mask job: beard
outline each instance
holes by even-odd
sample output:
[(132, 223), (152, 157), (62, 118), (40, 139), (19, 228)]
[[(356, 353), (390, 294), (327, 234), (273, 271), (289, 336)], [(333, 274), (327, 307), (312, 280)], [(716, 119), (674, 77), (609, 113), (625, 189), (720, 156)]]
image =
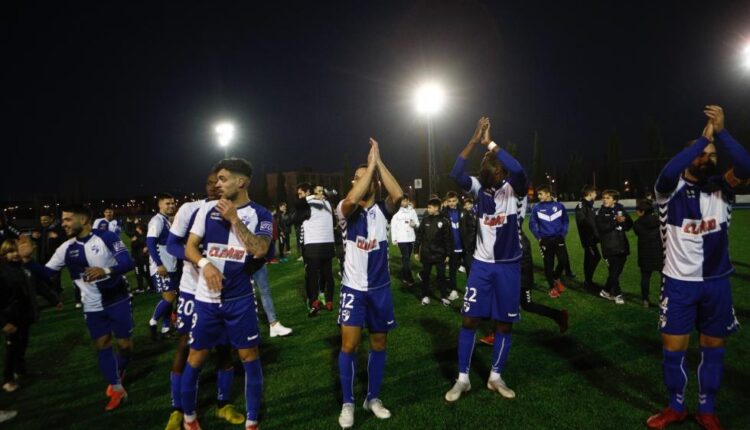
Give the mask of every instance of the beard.
[(700, 166), (693, 166), (691, 165), (688, 169), (691, 175), (692, 175), (698, 179), (698, 182), (703, 182), (708, 178), (715, 175), (719, 172), (717, 165), (713, 163), (709, 162)]
[(480, 183), (483, 188), (490, 188), (495, 186), (496, 184), (494, 171), (492, 169), (482, 168), (479, 173), (478, 179)]

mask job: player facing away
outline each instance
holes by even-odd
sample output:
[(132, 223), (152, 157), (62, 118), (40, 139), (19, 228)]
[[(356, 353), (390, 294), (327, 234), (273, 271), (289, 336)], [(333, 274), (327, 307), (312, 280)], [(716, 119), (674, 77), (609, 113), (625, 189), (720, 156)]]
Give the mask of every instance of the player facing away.
[(178, 287), (177, 266), (177, 259), (172, 255), (168, 253), (166, 247), (172, 220), (176, 211), (175, 199), (170, 194), (160, 194), (157, 199), (159, 212), (149, 221), (146, 242), (149, 253), (151, 280), (158, 293), (162, 294), (162, 299), (156, 305), (149, 323), (149, 327), (152, 339), (156, 341), (158, 321), (163, 319), (162, 334), (168, 333), (173, 304), (176, 300)]
[[(124, 244), (116, 234), (106, 230), (92, 230), (90, 210), (82, 206), (69, 206), (62, 209), (62, 225), (69, 239), (59, 246), (51, 258), (44, 267), (34, 262), (28, 263), (30, 269), (50, 279), (59, 274), (63, 267), (67, 267), (72, 280), (81, 291), (85, 322), (97, 350), (99, 368), (109, 385), (106, 391), (109, 401), (104, 409), (108, 411), (117, 408), (128, 396), (122, 384), (122, 378), (132, 352), (132, 342), (131, 337), (134, 326), (131, 310), (131, 299), (125, 274), (134, 268), (134, 263)], [(118, 348), (117, 356), (113, 353), (112, 342), (113, 332)]]
[[(495, 322), (495, 336), (493, 345), (491, 373), (486, 385), (488, 389), (499, 392), (505, 398), (515, 398), (515, 392), (508, 387), (501, 376), (510, 350), (512, 324), (520, 319), (520, 279), (522, 250), (519, 238), (521, 199), (526, 193), (528, 182), (525, 171), (513, 157), (490, 140), (490, 123), (488, 118), (484, 117), (479, 120), (473, 136), (458, 157), (450, 174), (460, 187), (474, 195), (479, 223), (474, 260), (467, 283), (462, 311), (463, 319), (458, 341), (459, 376), (453, 387), (445, 394), (445, 399), (450, 402), (456, 401), (471, 388), (469, 373), (477, 326), (482, 318), (489, 318)], [(478, 142), (488, 148), (482, 160), (479, 177), (469, 176), (465, 171), (466, 163)]]
[[(387, 228), (389, 221), (399, 207), (404, 192), (381, 159), (377, 142), (371, 138), (367, 165), (358, 167), (354, 174), (353, 187), (345, 198), (337, 205), (336, 214), (344, 237), (345, 255), (338, 322), (341, 329), (341, 349), (339, 355), (339, 371), (343, 397), (339, 423), (343, 429), (351, 428), (354, 423), (354, 390), (356, 354), (359, 346), (363, 327), (367, 326), (369, 332), (370, 350), (368, 362), (368, 388), (363, 407), (380, 419), (390, 418), (391, 414), (379, 398), (380, 389), (385, 367), (387, 333), (396, 327), (389, 277)], [(389, 196), (383, 201), (375, 202), (378, 180), (378, 175)]]
[[(183, 271), (180, 279), (177, 312), (177, 323), (178, 343), (170, 374), (171, 402), (172, 412), (165, 430), (178, 430), (182, 427), (183, 415), (181, 392), (181, 380), (189, 350), (188, 340), (195, 306), (195, 295), (200, 274), (194, 264), (185, 259), (185, 244), (198, 211), (202, 205), (218, 199), (219, 195), (216, 187), (217, 175), (212, 172), (206, 179), (205, 188), (208, 199), (184, 203), (178, 211), (172, 224), (167, 241), (167, 249), (170, 254), (183, 262)], [(231, 405), (231, 389), (234, 372), (231, 357), (231, 348), (228, 344), (228, 340), (224, 337), (224, 342), (216, 345), (217, 389), (217, 415), (233, 424), (242, 424), (246, 418)]]
[[(662, 429), (674, 422), (683, 421), (687, 416), (684, 397), (688, 379), (686, 369), (686, 353), (691, 333), (695, 327), (701, 335), (699, 340), (701, 360), (697, 370), (699, 402), (696, 420), (704, 429), (718, 429), (722, 428), (715, 414), (714, 405), (723, 371), (723, 363), (726, 338), (740, 326), (733, 310), (729, 276), (734, 270), (729, 256), (728, 237), (731, 209), (735, 194), (734, 188), (750, 179), (750, 154), (724, 129), (724, 112), (719, 106), (711, 105), (704, 107), (708, 122), (701, 137), (684, 149), (666, 164), (656, 181), (655, 188), (665, 248), (664, 282), (660, 299), (660, 316), (659, 323), (663, 347), (663, 367), (664, 381), (669, 394), (669, 406), (646, 421), (649, 428)], [(715, 136), (731, 158), (732, 168), (722, 175), (718, 173), (716, 147), (712, 141)]]
[(273, 228), (272, 216), (268, 210), (250, 200), (248, 193), (253, 169), (245, 159), (229, 158), (219, 162), (214, 169), (221, 198), (217, 201), (204, 203), (199, 209), (190, 232), (185, 251), (185, 258), (199, 267), (200, 273), (195, 299), (189, 343), (190, 350), (181, 383), (184, 417), (183, 428), (189, 430), (201, 429), (196, 414), (197, 390), (199, 373), (210, 351), (223, 337), (227, 337), (231, 346), (237, 350), (245, 372), (246, 430), (258, 430), (258, 416), (261, 400), (263, 379), (258, 347), (260, 337), (252, 285), (252, 260), (264, 257), (271, 243)]

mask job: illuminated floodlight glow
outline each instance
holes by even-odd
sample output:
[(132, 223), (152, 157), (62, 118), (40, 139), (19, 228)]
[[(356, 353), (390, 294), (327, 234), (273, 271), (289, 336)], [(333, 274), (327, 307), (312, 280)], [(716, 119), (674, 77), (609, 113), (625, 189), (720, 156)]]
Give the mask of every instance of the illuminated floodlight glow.
[(216, 125), (214, 129), (217, 137), (218, 142), (220, 146), (225, 147), (231, 143), (235, 136), (235, 127), (232, 123), (228, 122), (221, 122)]
[(422, 84), (416, 91), (415, 98), (416, 109), (418, 113), (430, 116), (439, 112), (445, 104), (446, 98), (445, 93), (441, 86), (433, 82)]
[(750, 70), (750, 42), (748, 42), (742, 51), (741, 55), (742, 59), (741, 58), (742, 65), (744, 68)]

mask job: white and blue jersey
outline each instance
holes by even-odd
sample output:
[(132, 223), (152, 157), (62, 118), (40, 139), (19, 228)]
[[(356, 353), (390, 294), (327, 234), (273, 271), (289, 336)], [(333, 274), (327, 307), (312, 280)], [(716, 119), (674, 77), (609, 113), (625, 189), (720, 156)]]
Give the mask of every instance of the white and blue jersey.
[(384, 202), (378, 202), (369, 208), (364, 208), (359, 205), (349, 217), (345, 218), (342, 211), (343, 199), (337, 207), (336, 212), (339, 225), (343, 233), (345, 256), (342, 285), (360, 291), (370, 291), (390, 286), (390, 279), (388, 265), (388, 252), (387, 229), (392, 215), (388, 214)]
[[(190, 232), (202, 238), (201, 242), (205, 256), (224, 276), (223, 287), (220, 292), (210, 291), (203, 276), (199, 276), (195, 300), (210, 303), (217, 303), (252, 295), (252, 277), (246, 269), (246, 265), (253, 257), (246, 250), (244, 245), (233, 231), (229, 222), (224, 219), (216, 208), (216, 200), (202, 205), (197, 214)], [(273, 230), (273, 223), (272, 216), (268, 210), (252, 201), (237, 209), (239, 218), (249, 231), (255, 235), (272, 238)]]
[(169, 236), (167, 240), (167, 249), (170, 254), (178, 259), (183, 260), (183, 268), (179, 286), (180, 293), (187, 293), (195, 295), (199, 278), (199, 274), (196, 266), (185, 258), (185, 245), (195, 219), (200, 208), (207, 200), (199, 200), (185, 203), (180, 207), (169, 230)]
[[(54, 275), (67, 265), (72, 280), (80, 290), (84, 312), (97, 312), (130, 298), (125, 273), (133, 269), (134, 263), (123, 242), (116, 234), (108, 231), (95, 230), (85, 238), (72, 238), (60, 245), (45, 267), (48, 275)], [(82, 278), (87, 267), (97, 267), (110, 270), (110, 275), (90, 283)]]
[(167, 251), (167, 241), (169, 234), (171, 223), (165, 215), (158, 213), (149, 221), (146, 240), (147, 246), (149, 251), (150, 273), (151, 277), (155, 275), (159, 266), (164, 266), (170, 274), (176, 272), (177, 259)]
[(92, 226), (93, 230), (111, 231), (112, 232), (119, 236), (121, 231), (119, 224), (115, 219), (109, 221), (105, 218), (98, 218), (93, 222)]

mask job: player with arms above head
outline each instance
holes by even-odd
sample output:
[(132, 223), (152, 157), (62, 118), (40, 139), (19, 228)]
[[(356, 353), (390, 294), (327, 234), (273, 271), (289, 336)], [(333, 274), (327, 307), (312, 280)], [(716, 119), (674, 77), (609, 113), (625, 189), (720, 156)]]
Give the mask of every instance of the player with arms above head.
[[(386, 363), (386, 342), (388, 332), (396, 327), (389, 277), (387, 228), (391, 218), (398, 211), (403, 191), (380, 157), (378, 143), (371, 138), (367, 165), (358, 167), (354, 173), (353, 186), (347, 196), (337, 206), (336, 213), (344, 238), (345, 256), (338, 323), (341, 328), (341, 349), (339, 355), (339, 369), (343, 398), (339, 423), (342, 428), (351, 428), (354, 423), (354, 400), (353, 387), (356, 373), (355, 369), (356, 353), (360, 344), (363, 326), (367, 326), (369, 332), (370, 350), (368, 362), (368, 388), (364, 407), (380, 419), (390, 418), (391, 414), (379, 398), (380, 389)], [(376, 202), (378, 175), (388, 194), (386, 200)]]
[[(217, 174), (212, 172), (207, 178), (205, 185), (207, 199), (184, 203), (178, 211), (172, 224), (167, 242), (167, 251), (178, 259), (183, 261), (183, 271), (180, 279), (176, 329), (179, 337), (170, 375), (171, 397), (172, 412), (165, 430), (178, 430), (182, 427), (183, 413), (181, 393), (181, 380), (189, 350), (188, 342), (195, 305), (195, 295), (199, 278), (198, 269), (194, 264), (185, 259), (185, 243), (200, 207), (208, 202), (217, 200), (219, 196), (217, 188)], [(228, 340), (224, 337), (224, 342), (220, 342), (215, 345), (217, 374), (217, 415), (233, 424), (242, 424), (246, 418), (235, 409), (231, 402), (231, 389), (234, 372), (231, 356), (231, 348), (228, 344)]]
[(263, 379), (258, 348), (260, 338), (252, 283), (253, 261), (264, 257), (269, 248), (273, 231), (273, 220), (269, 211), (250, 200), (248, 192), (252, 175), (252, 167), (245, 159), (231, 158), (220, 161), (214, 169), (221, 198), (217, 201), (204, 203), (199, 209), (190, 232), (185, 251), (186, 259), (199, 267), (200, 273), (195, 299), (189, 343), (190, 350), (181, 381), (182, 403), (184, 415), (183, 427), (188, 430), (200, 429), (196, 414), (197, 388), (200, 371), (210, 351), (223, 337), (227, 337), (231, 346), (237, 350), (245, 372), (246, 430), (258, 430), (258, 416), (260, 409)]
[[(490, 140), (490, 123), (488, 118), (484, 117), (479, 120), (474, 134), (465, 148), (458, 157), (450, 174), (460, 187), (474, 196), (479, 224), (473, 262), (467, 283), (462, 311), (463, 319), (458, 341), (459, 376), (453, 387), (445, 394), (445, 399), (450, 402), (457, 401), (463, 393), (470, 390), (469, 369), (474, 346), (476, 329), (481, 319), (492, 319), (495, 323), (495, 336), (493, 346), (491, 373), (486, 385), (488, 389), (499, 392), (505, 398), (515, 398), (515, 392), (509, 388), (501, 377), (511, 344), (512, 324), (520, 319), (520, 285), (522, 249), (519, 236), (521, 200), (526, 194), (528, 182), (524, 169), (513, 157)], [(478, 142), (487, 147), (478, 177), (469, 176), (464, 170), (468, 159)]]
[[(73, 205), (62, 208), (62, 226), (69, 239), (60, 245), (45, 266), (32, 262), (28, 263), (30, 270), (49, 279), (58, 276), (63, 267), (67, 267), (71, 278), (81, 292), (85, 321), (91, 337), (96, 346), (100, 370), (109, 384), (105, 393), (111, 398), (104, 410), (112, 410), (120, 406), (121, 402), (127, 398), (127, 393), (122, 384), (122, 378), (132, 352), (132, 340), (133, 322), (131, 308), (131, 299), (125, 274), (134, 268), (134, 263), (124, 244), (117, 235), (107, 230), (92, 230), (90, 209), (81, 206)], [(112, 346), (112, 332), (118, 347), (118, 353), (115, 357)]]
[[(691, 332), (697, 328), (699, 335), (701, 362), (697, 369), (699, 402), (696, 420), (703, 428), (713, 430), (722, 428), (715, 414), (714, 405), (723, 371), (723, 360), (727, 337), (739, 327), (733, 308), (729, 276), (734, 270), (729, 256), (728, 231), (736, 187), (747, 182), (750, 177), (750, 154), (724, 129), (724, 114), (721, 107), (709, 104), (704, 111), (708, 118), (702, 137), (693, 142), (668, 162), (658, 177), (655, 187), (665, 249), (664, 282), (660, 299), (660, 326), (663, 348), (663, 376), (669, 395), (669, 407), (647, 419), (648, 428), (661, 429), (675, 422), (683, 421), (687, 416), (684, 397), (688, 380), (685, 360)], [(715, 136), (731, 158), (733, 167), (723, 174), (718, 172), (716, 147), (713, 141)]]
[(167, 242), (170, 227), (176, 211), (175, 199), (167, 193), (159, 195), (157, 200), (159, 212), (149, 221), (146, 240), (149, 255), (150, 267), (150, 274), (153, 284), (162, 297), (155, 307), (149, 325), (152, 339), (157, 339), (158, 320), (164, 320), (161, 332), (163, 334), (169, 331), (172, 308), (177, 296), (178, 283), (177, 268), (177, 259), (167, 251)]

